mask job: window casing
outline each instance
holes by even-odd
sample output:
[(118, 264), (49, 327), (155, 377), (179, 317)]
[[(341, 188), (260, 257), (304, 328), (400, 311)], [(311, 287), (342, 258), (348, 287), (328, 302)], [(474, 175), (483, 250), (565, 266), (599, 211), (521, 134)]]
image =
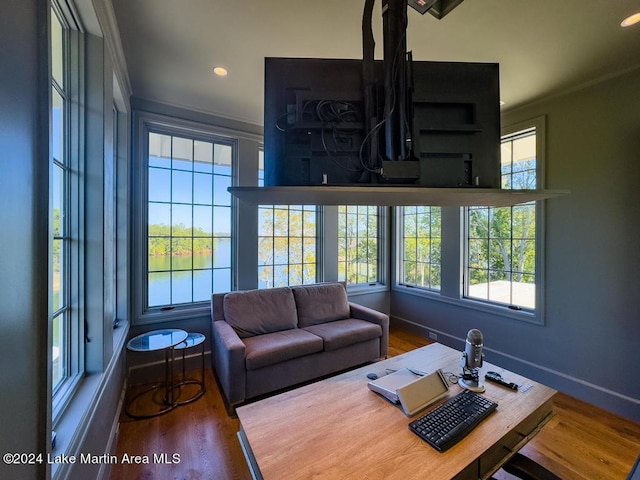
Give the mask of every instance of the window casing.
[(381, 227), (380, 214), (380, 208), (375, 206), (338, 206), (338, 281), (345, 281), (347, 285), (368, 285), (380, 283), (380, 267), (379, 263), (381, 243), (380, 231)]
[[(318, 214), (316, 206), (302, 205), (258, 205), (258, 288), (268, 288), (292, 285), (309, 284), (317, 282), (318, 276), (317, 266), (318, 262)], [(260, 149), (259, 154), (258, 185), (264, 187), (264, 152)]]

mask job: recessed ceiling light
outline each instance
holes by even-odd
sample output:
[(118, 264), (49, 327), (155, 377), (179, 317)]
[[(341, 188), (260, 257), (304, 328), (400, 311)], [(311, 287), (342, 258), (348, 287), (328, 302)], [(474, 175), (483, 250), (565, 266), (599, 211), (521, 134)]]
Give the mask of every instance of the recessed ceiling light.
[(631, 15), (623, 20), (620, 25), (623, 27), (628, 27), (640, 22), (640, 12)]
[(218, 76), (226, 76), (228, 73), (227, 69), (223, 67), (219, 66), (215, 67), (214, 66), (213, 72)]

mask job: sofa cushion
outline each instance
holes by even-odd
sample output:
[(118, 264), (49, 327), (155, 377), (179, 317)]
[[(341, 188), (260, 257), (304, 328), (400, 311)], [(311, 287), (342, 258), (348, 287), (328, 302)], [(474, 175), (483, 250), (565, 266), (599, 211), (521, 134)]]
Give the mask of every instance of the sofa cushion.
[(305, 327), (304, 330), (320, 337), (324, 340), (324, 350), (329, 351), (336, 350), (353, 344), (362, 342), (377, 338), (382, 336), (382, 328), (378, 325), (367, 321), (356, 319), (346, 319)]
[(224, 295), (224, 316), (226, 321), (235, 329), (239, 336), (243, 338), (290, 329), (297, 327), (297, 316), (295, 302), (291, 289), (287, 287), (233, 292)]
[(284, 361), (322, 351), (323, 349), (323, 340), (319, 337), (309, 332), (297, 328), (246, 338), (244, 340), (246, 351), (246, 366), (247, 370), (253, 370)]
[(329, 284), (324, 284), (294, 287), (292, 288), (298, 314), (298, 324), (301, 328), (331, 321), (345, 319), (350, 316), (350, 311), (345, 286), (341, 283), (331, 283)]

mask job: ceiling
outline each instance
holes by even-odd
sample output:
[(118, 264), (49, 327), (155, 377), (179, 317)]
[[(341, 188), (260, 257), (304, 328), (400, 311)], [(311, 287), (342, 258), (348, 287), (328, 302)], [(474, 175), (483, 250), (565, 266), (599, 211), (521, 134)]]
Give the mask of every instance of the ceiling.
[[(159, 102), (259, 125), (263, 125), (263, 91), (264, 57), (362, 58), (361, 20), (364, 0), (325, 0), (313, 2), (294, 0), (112, 0), (120, 32), (133, 94), (137, 98)], [(415, 60), (498, 62), (500, 67), (502, 109), (509, 109), (618, 74), (640, 66), (640, 24), (625, 29), (618, 26), (625, 17), (640, 10), (640, 2), (635, 0), (467, 0), (442, 20), (410, 10), (406, 42)], [(374, 11), (374, 33), (376, 41), (376, 58), (382, 58), (381, 3), (377, 0)], [(224, 78), (214, 76), (212, 70), (215, 65), (223, 65), (230, 73)]]

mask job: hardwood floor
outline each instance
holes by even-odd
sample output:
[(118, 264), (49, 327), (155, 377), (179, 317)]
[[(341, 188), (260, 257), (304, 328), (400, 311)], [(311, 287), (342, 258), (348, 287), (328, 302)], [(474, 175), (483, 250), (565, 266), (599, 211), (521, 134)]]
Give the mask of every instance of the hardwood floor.
[[(118, 463), (111, 466), (110, 480), (154, 479), (201, 480), (251, 479), (236, 434), (239, 427), (238, 419), (228, 416), (211, 369), (207, 368), (206, 379), (208, 390), (199, 400), (158, 417), (142, 420), (132, 420), (123, 413), (120, 421), (116, 454), (119, 459), (125, 454), (144, 456), (150, 460), (148, 464), (128, 464)], [(555, 398), (556, 416), (520, 451), (543, 465), (565, 480), (625, 479), (640, 451), (640, 425), (559, 392)], [(394, 356), (430, 343), (421, 336), (392, 327), (389, 342), (389, 355)], [(179, 455), (179, 463), (154, 463), (154, 455), (166, 453), (170, 462), (174, 454)], [(498, 479), (503, 480), (515, 478), (501, 471), (494, 476)]]

